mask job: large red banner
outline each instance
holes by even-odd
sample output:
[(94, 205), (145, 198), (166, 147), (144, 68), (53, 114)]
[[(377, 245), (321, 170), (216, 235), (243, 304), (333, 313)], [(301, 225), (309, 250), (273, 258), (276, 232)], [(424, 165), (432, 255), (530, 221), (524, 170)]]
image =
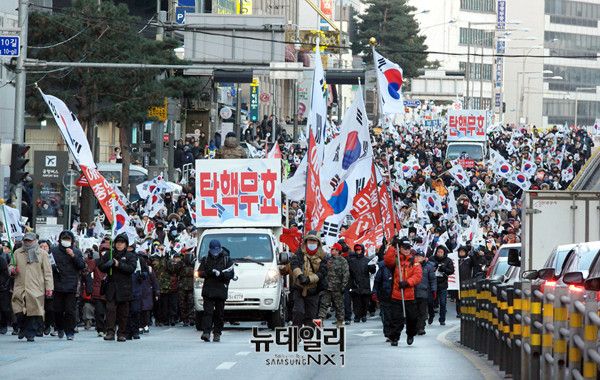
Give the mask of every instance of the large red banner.
[(326, 218), (333, 214), (333, 210), (323, 196), (320, 187), (320, 167), (321, 163), (317, 153), (317, 146), (312, 133), (310, 134), (308, 157), (307, 178), (306, 203), (306, 209), (305, 218), (307, 230), (320, 230)]

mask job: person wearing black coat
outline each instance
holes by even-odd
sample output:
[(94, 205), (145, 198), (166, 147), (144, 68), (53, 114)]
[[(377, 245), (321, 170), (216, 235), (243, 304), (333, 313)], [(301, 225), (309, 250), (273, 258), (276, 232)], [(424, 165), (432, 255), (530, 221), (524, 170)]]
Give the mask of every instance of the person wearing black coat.
[(77, 301), (76, 295), (80, 277), (80, 271), (87, 266), (80, 250), (73, 246), (75, 238), (71, 231), (65, 230), (59, 234), (59, 244), (50, 250), (55, 262), (54, 285), (53, 302), (56, 327), (58, 331), (58, 337), (63, 338), (65, 332), (68, 340), (73, 340), (75, 331), (76, 323)]
[(415, 260), (421, 264), (422, 274), (421, 282), (415, 286), (415, 299), (417, 302), (418, 317), (417, 321), (418, 335), (425, 335), (425, 328), (427, 319), (429, 302), (435, 299), (437, 295), (437, 280), (435, 274), (435, 268), (434, 264), (426, 260), (425, 255), (422, 251), (417, 251), (415, 255)]
[(132, 252), (128, 252), (127, 248), (129, 244), (127, 234), (121, 234), (116, 237), (114, 241), (112, 252), (104, 255), (101, 259), (99, 268), (104, 273), (108, 273), (106, 280), (104, 292), (106, 299), (106, 317), (105, 324), (106, 334), (103, 340), (114, 340), (115, 336), (115, 323), (118, 321), (117, 341), (122, 342), (126, 341), (126, 332), (129, 314), (129, 309), (130, 303), (133, 299), (132, 280), (132, 274), (136, 269), (136, 257)]
[(222, 249), (221, 244), (218, 240), (214, 239), (209, 242), (209, 251), (207, 255), (202, 257), (199, 268), (199, 277), (204, 279), (202, 290), (203, 304), (203, 313), (202, 324), (203, 332), (201, 339), (207, 342), (210, 341), (210, 333), (213, 332), (213, 342), (219, 342), (223, 327), (224, 309), (225, 301), (228, 296), (228, 290), (229, 282), (234, 278), (234, 273), (233, 262), (227, 253)]
[(174, 165), (175, 169), (179, 169), (180, 170), (182, 169), (184, 153), (183, 149), (183, 145), (180, 143), (178, 143), (174, 152)]
[[(476, 256), (469, 255), (469, 250), (467, 246), (462, 246), (458, 248), (458, 263), (459, 279), (460, 283), (471, 279), (477, 275), (477, 273), (481, 272), (481, 264)], [(460, 317), (460, 291), (457, 299), (456, 304), (457, 317)]]
[[(435, 253), (429, 260), (435, 265), (435, 273), (437, 281), (437, 297), (436, 299), (439, 303), (440, 308), (439, 313), (440, 311), (439, 319), (440, 325), (445, 325), (446, 313), (446, 306), (448, 291), (448, 277), (455, 272), (453, 261), (448, 256), (448, 249), (444, 246), (440, 245), (435, 249)], [(433, 323), (433, 305), (430, 305), (428, 324)]]
[(132, 287), (133, 299), (130, 303), (129, 317), (128, 321), (127, 334), (127, 339), (140, 339), (139, 333), (141, 310), (142, 284), (145, 279), (149, 277), (149, 269), (145, 257), (146, 257), (145, 253), (141, 252), (139, 253), (135, 253), (135, 258), (136, 268), (131, 276), (132, 282)]
[(12, 322), (13, 315), (11, 303), (12, 294), (11, 289), (11, 280), (8, 268), (8, 264), (11, 259), (10, 255), (4, 252), (4, 245), (0, 250), (0, 334), (6, 334), (8, 327)]
[(378, 262), (378, 269), (375, 276), (373, 288), (373, 295), (372, 297), (375, 302), (379, 302), (380, 308), (380, 315), (382, 322), (384, 336), (388, 339), (385, 341), (390, 341), (389, 336), (391, 328), (391, 303), (393, 287), (392, 289), (393, 276), (392, 271), (387, 267), (383, 259)]
[(348, 261), (350, 273), (349, 287), (352, 298), (354, 317), (354, 322), (366, 322), (367, 311), (371, 297), (370, 274), (376, 272), (376, 265), (370, 265), (370, 259), (365, 256), (365, 250), (363, 244), (356, 244), (354, 247), (354, 252), (348, 255)]

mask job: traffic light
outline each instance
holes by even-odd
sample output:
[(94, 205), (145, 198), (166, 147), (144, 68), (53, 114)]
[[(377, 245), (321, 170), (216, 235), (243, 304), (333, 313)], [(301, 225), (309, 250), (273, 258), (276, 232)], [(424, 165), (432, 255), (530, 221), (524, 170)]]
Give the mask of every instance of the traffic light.
[(25, 158), (25, 155), (31, 147), (23, 144), (12, 144), (11, 158), (10, 171), (10, 183), (14, 185), (21, 183), (25, 178), (28, 174), (28, 172), (24, 171), (25, 167), (29, 161), (29, 160)]

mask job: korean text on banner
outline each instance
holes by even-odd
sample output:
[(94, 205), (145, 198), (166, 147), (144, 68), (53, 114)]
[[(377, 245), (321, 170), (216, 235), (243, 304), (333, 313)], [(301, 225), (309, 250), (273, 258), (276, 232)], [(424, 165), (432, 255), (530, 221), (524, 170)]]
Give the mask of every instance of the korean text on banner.
[(487, 118), (487, 114), (485, 110), (448, 110), (447, 137), (447, 141), (486, 141), (486, 131), (488, 122)]
[(204, 165), (203, 161), (196, 160), (196, 210), (197, 216), (196, 227), (281, 227), (281, 175), (280, 160), (274, 159), (252, 160), (232, 159), (230, 160), (213, 160), (210, 165)]

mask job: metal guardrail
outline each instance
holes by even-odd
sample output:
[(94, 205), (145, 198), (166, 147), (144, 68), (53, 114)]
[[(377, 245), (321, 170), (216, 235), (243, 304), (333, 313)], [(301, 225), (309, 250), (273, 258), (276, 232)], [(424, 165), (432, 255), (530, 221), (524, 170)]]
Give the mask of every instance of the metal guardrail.
[(542, 293), (540, 285), (532, 284), (528, 281), (514, 283), (510, 285), (487, 279), (475, 279), (461, 282), (461, 344), (484, 354), (509, 377), (526, 380), (549, 379), (599, 379), (600, 354), (598, 350), (598, 330), (600, 323), (596, 293), (578, 288), (571, 289), (566, 286), (548, 287)]
[[(572, 180), (567, 189), (568, 191), (573, 190), (583, 190), (581, 187), (587, 183), (591, 176), (595, 173), (596, 169), (600, 163), (600, 146), (599, 146), (581, 168), (573, 180)], [(598, 139), (594, 138), (594, 142), (598, 145)]]

